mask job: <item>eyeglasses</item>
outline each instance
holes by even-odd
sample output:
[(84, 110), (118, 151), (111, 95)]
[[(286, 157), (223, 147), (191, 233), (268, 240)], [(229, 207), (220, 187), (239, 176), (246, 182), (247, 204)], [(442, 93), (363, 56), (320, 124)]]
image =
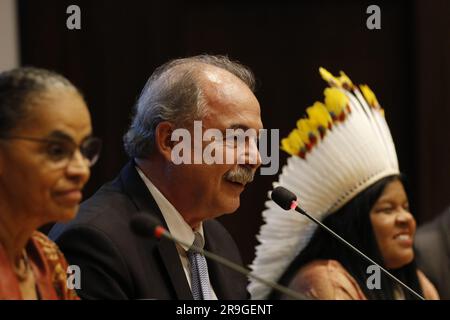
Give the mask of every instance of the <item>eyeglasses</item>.
[(94, 137), (88, 137), (78, 146), (74, 141), (69, 138), (59, 139), (27, 137), (21, 136), (0, 136), (0, 139), (7, 140), (23, 140), (45, 144), (45, 152), (50, 161), (59, 167), (64, 167), (68, 165), (71, 160), (72, 160), (77, 149), (79, 149), (82, 156), (87, 162), (89, 167), (92, 167), (97, 161), (100, 154), (102, 143), (100, 138)]

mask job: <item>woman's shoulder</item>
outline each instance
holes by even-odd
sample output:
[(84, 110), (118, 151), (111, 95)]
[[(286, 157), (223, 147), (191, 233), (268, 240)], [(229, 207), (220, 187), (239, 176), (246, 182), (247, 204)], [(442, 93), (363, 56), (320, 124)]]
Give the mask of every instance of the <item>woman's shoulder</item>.
[(31, 238), (32, 238), (33, 241), (41, 247), (45, 248), (50, 252), (58, 252), (59, 250), (56, 244), (45, 235), (41, 232), (37, 231), (34, 231)]
[(41, 260), (41, 265), (45, 271), (55, 275), (53, 276), (62, 280), (66, 275), (67, 262), (61, 251), (59, 249), (57, 245), (45, 235), (38, 231), (34, 231), (31, 238), (34, 247), (34, 251), (32, 254), (33, 260), (36, 261)]
[(308, 263), (299, 269), (298, 275), (306, 279), (316, 280), (320, 280), (328, 277), (332, 275), (339, 278), (343, 277), (345, 279), (351, 278), (351, 277), (341, 263), (336, 260), (315, 260)]
[(439, 300), (440, 298), (438, 293), (435, 287), (422, 271), (418, 269), (417, 272), (418, 277), (420, 285), (421, 285), (423, 293), (425, 299), (430, 300)]
[(66, 264), (66, 261), (62, 253), (56, 243), (54, 242), (45, 235), (38, 231), (34, 231), (32, 235), (31, 239), (35, 247), (40, 251), (42, 255), (45, 260), (50, 261), (57, 261)]
[(55, 243), (42, 233), (36, 230), (32, 235), (31, 239), (34, 249), (30, 252), (32, 260), (39, 266), (40, 275), (47, 275), (43, 278), (50, 279), (51, 285), (54, 289), (58, 298), (61, 299), (79, 299), (76, 295), (75, 291), (67, 288), (67, 278), (68, 264), (63, 254)]
[(315, 260), (300, 268), (290, 285), (292, 289), (303, 293), (316, 299), (327, 300), (366, 299), (357, 282), (337, 260)]

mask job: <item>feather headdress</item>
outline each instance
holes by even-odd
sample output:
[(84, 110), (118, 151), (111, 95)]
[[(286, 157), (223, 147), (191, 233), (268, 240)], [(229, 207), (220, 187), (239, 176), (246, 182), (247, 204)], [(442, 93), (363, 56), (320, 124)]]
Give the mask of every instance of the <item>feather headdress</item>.
[[(329, 85), (324, 91), (324, 102), (316, 102), (306, 110), (308, 116), (297, 121), (297, 127), (281, 143), (281, 148), (291, 155), (283, 169), (278, 181), (274, 183), (274, 187), (281, 185), (295, 193), (299, 200), (299, 205), (307, 212), (322, 220), (343, 206), (359, 193), (382, 178), (400, 173), (395, 147), (387, 124), (384, 117), (384, 111), (380, 106), (374, 94), (367, 85), (356, 86), (341, 70), (340, 77), (335, 77), (325, 69), (319, 68), (320, 74)], [(265, 223), (261, 228), (257, 238), (260, 243), (256, 248), (256, 256), (251, 266), (253, 273), (268, 280), (277, 281), (292, 261), (307, 245), (316, 229), (316, 225), (305, 217), (293, 212), (286, 212), (277, 206), (273, 201), (269, 200), (262, 214)], [(260, 283), (251, 281), (248, 288), (253, 299), (265, 299), (269, 294), (271, 289)]]

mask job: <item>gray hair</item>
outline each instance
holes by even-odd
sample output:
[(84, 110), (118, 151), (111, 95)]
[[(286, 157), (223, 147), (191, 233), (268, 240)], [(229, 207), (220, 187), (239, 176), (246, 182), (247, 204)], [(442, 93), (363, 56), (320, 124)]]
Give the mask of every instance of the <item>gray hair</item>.
[(185, 58), (172, 60), (157, 68), (146, 83), (135, 106), (135, 113), (128, 131), (123, 137), (125, 150), (130, 157), (139, 158), (145, 158), (152, 154), (155, 146), (155, 131), (158, 124), (163, 121), (169, 121), (178, 127), (203, 117), (206, 111), (202, 90), (198, 80), (199, 64), (208, 64), (226, 70), (240, 79), (253, 91), (255, 90), (255, 79), (251, 70), (238, 62), (232, 61), (227, 56), (211, 55), (206, 54)]
[(42, 94), (52, 89), (62, 88), (74, 90), (81, 95), (77, 88), (68, 80), (60, 74), (44, 69), (29, 67), (21, 67), (0, 73), (0, 135), (7, 135), (12, 129), (16, 127), (19, 121), (27, 117), (31, 109), (37, 106), (34, 102), (42, 96)]

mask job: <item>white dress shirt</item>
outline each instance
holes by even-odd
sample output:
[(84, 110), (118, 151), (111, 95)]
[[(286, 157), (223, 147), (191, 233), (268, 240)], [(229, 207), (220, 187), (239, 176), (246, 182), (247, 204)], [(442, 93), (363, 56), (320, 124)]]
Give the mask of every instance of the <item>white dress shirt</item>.
[[(139, 175), (142, 179), (155, 200), (158, 206), (161, 211), (170, 233), (176, 238), (186, 243), (192, 244), (194, 242), (195, 236), (194, 232), (199, 232), (203, 239), (204, 239), (203, 227), (201, 222), (197, 230), (192, 230), (192, 229), (177, 210), (157, 188), (137, 165), (136, 169)], [(191, 274), (188, 256), (187, 255), (188, 247), (176, 243), (176, 247), (185, 273), (189, 285), (191, 288)], [(213, 300), (218, 300), (210, 281), (209, 285), (211, 294)]]

